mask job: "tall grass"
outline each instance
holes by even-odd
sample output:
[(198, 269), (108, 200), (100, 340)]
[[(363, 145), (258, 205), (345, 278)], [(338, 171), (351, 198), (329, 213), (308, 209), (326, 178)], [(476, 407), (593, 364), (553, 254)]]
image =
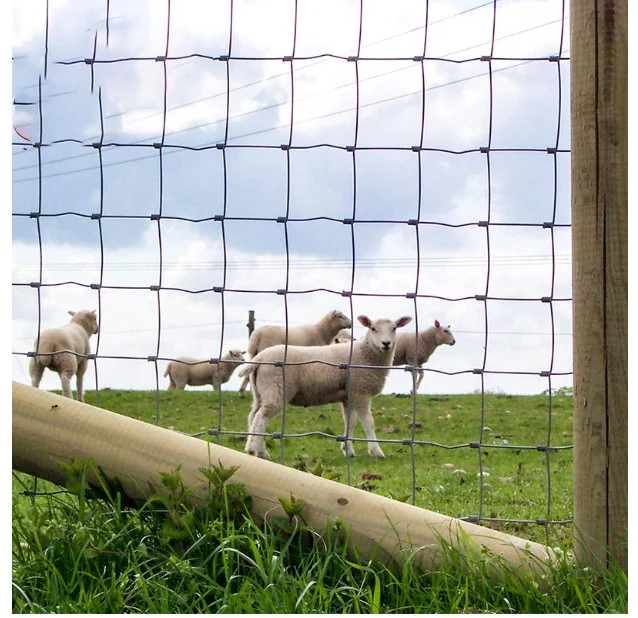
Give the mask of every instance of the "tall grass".
[[(232, 482), (232, 470), (204, 469), (211, 491), (206, 509), (188, 507), (188, 489), (183, 486), (179, 469), (160, 472), (169, 497), (154, 496), (142, 504), (129, 505), (105, 479), (99, 489), (86, 485), (86, 461), (70, 466), (71, 493), (38, 479), (39, 496), (22, 495), (33, 488), (33, 478), (14, 472), (13, 517), (13, 612), (18, 613), (576, 613), (627, 612), (627, 576), (617, 568), (583, 571), (564, 558), (544, 579), (536, 580), (498, 565), (500, 576), (494, 579), (493, 565), (446, 546), (440, 566), (427, 574), (412, 560), (399, 567), (363, 560), (346, 550), (345, 531), (337, 520), (323, 537), (308, 529), (290, 497), (279, 497), (289, 517), (258, 523), (249, 518), (250, 500), (242, 486)], [(288, 437), (267, 439), (275, 461), (453, 516), (481, 515), (482, 523), (540, 542), (548, 540), (568, 554), (572, 545), (571, 396), (563, 392), (554, 396), (512, 397), (498, 394), (408, 398), (386, 395), (374, 399), (374, 412), (379, 438), (391, 440), (384, 445), (385, 461), (369, 459), (363, 443), (357, 443), (357, 458), (346, 461), (339, 450), (340, 416), (335, 406), (288, 410), (284, 424)], [(148, 392), (106, 391), (86, 394), (88, 403), (241, 450), (249, 402), (233, 393), (216, 394), (206, 390)], [(281, 431), (282, 418), (274, 419), (268, 431)], [(534, 445), (557, 446), (557, 450), (537, 450)], [(557, 520), (556, 525), (539, 525), (534, 521)]]
[(201, 471), (211, 481), (208, 503), (198, 510), (187, 506), (188, 490), (182, 484), (179, 469), (161, 475), (169, 497), (153, 496), (139, 506), (128, 506), (105, 481), (97, 494), (79, 475), (74, 494), (48, 492), (28, 500), (15, 500), (13, 507), (13, 613), (491, 613), (591, 613), (627, 611), (627, 577), (619, 570), (607, 570), (600, 574), (577, 569), (565, 559), (541, 580), (501, 567), (500, 577), (494, 579), (493, 564), (446, 546), (438, 568), (428, 574), (410, 560), (400, 567), (362, 560), (347, 550), (347, 532), (337, 520), (322, 537), (306, 527), (290, 501), (280, 498), (288, 516), (258, 524), (249, 517), (250, 499), (241, 485), (230, 483), (233, 471), (216, 468)]
[[(288, 405), (285, 414), (272, 419), (266, 431), (284, 433), (285, 438), (267, 438), (266, 443), (274, 461), (453, 517), (479, 517), (480, 523), (535, 541), (567, 548), (571, 545), (573, 508), (572, 493), (572, 403), (570, 394), (561, 392), (553, 395), (511, 396), (500, 394), (481, 394), (406, 397), (387, 394), (373, 399), (373, 416), (386, 458), (379, 461), (368, 456), (363, 432), (359, 424), (354, 429), (356, 457), (347, 460), (343, 457), (337, 437), (343, 433), (343, 423), (338, 404), (299, 409)], [(193, 389), (184, 391), (128, 391), (106, 390), (87, 393), (87, 402), (127, 416), (206, 439), (237, 450), (243, 450), (250, 399), (240, 399), (236, 392), (223, 392), (221, 397), (209, 389)]]

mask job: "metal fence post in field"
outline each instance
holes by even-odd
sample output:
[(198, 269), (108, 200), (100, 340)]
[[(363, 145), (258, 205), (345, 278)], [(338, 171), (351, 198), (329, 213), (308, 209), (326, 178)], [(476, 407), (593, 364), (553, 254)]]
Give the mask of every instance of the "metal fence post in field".
[(574, 511), (576, 555), (583, 564), (592, 566), (616, 561), (626, 572), (628, 556), (628, 471), (627, 316), (628, 252), (627, 98), (628, 0), (571, 0), (572, 228), (573, 272), (574, 454)]

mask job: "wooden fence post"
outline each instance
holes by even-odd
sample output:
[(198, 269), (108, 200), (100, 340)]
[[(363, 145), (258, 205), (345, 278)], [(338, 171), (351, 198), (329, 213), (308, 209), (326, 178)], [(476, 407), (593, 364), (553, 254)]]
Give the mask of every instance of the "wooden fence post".
[(628, 70), (628, 0), (571, 0), (571, 143), (572, 183), (574, 435), (574, 510), (576, 555), (583, 565), (596, 566), (616, 562), (627, 572), (628, 548), (628, 396), (627, 392), (628, 224), (627, 162), (628, 150)]

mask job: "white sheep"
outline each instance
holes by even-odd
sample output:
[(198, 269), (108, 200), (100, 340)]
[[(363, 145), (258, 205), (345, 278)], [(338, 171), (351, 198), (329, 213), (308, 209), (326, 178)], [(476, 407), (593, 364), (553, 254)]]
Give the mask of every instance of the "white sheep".
[(76, 312), (67, 311), (72, 316), (70, 322), (61, 327), (44, 330), (36, 340), (34, 344), (36, 351), (29, 364), (29, 371), (33, 387), (39, 388), (45, 367), (59, 374), (64, 396), (73, 399), (70, 382), (72, 377), (76, 374), (77, 400), (84, 402), (83, 378), (87, 368), (87, 357), (90, 353), (90, 337), (98, 332), (98, 324), (95, 310), (84, 310)]
[[(286, 328), (281, 326), (267, 325), (255, 329), (250, 336), (247, 351), (251, 358), (270, 346), (287, 343), (291, 345), (302, 346), (317, 346), (330, 344), (338, 333), (343, 329), (352, 328), (352, 321), (340, 311), (334, 310), (327, 314), (316, 323), (293, 326), (289, 326), (286, 341)], [(246, 376), (239, 389), (239, 396), (243, 398), (250, 379)]]
[(169, 377), (169, 390), (178, 389), (183, 390), (186, 385), (193, 386), (212, 385), (215, 391), (219, 391), (221, 384), (228, 382), (235, 369), (245, 361), (244, 352), (237, 349), (231, 349), (218, 360), (224, 362), (215, 362), (211, 359), (201, 360), (188, 357), (179, 357), (168, 364), (164, 373), (164, 377)]
[(438, 346), (444, 344), (451, 345), (455, 345), (455, 339), (449, 327), (442, 327), (437, 319), (434, 324), (425, 330), (418, 333), (412, 332), (398, 334), (394, 356), (393, 365), (410, 365), (416, 367), (415, 371), (418, 375), (412, 394), (418, 390), (424, 375), (424, 371), (421, 366), (427, 361)]
[[(342, 450), (345, 456), (355, 456), (350, 439), (357, 416), (362, 425), (368, 440), (368, 451), (371, 456), (383, 458), (384, 454), (378, 445), (371, 410), (371, 399), (382, 391), (392, 362), (396, 338), (396, 330), (411, 322), (411, 317), (403, 317), (395, 321), (387, 319), (370, 320), (367, 316), (359, 316), (358, 321), (367, 328), (366, 335), (355, 342), (342, 343), (325, 346), (290, 346), (278, 345), (267, 348), (253, 358), (250, 365), (240, 370), (240, 374), (250, 378), (253, 401), (248, 420), (248, 436), (245, 448), (246, 453), (264, 458), (268, 457), (263, 434), (269, 419), (280, 413), (286, 404), (305, 407), (340, 402), (345, 426)], [(285, 360), (285, 367), (268, 363), (280, 363)]]
[(352, 336), (352, 331), (348, 328), (344, 328), (339, 331), (332, 341), (332, 343), (343, 343), (348, 342), (354, 340)]

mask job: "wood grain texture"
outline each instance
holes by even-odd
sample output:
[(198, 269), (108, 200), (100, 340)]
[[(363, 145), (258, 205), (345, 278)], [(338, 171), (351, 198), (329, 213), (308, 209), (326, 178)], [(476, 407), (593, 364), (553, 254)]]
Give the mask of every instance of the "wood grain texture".
[(573, 299), (574, 442), (576, 553), (581, 562), (592, 566), (614, 560), (627, 569), (628, 500), (627, 365), (628, 249), (627, 218), (627, 0), (571, 0), (571, 100)]

